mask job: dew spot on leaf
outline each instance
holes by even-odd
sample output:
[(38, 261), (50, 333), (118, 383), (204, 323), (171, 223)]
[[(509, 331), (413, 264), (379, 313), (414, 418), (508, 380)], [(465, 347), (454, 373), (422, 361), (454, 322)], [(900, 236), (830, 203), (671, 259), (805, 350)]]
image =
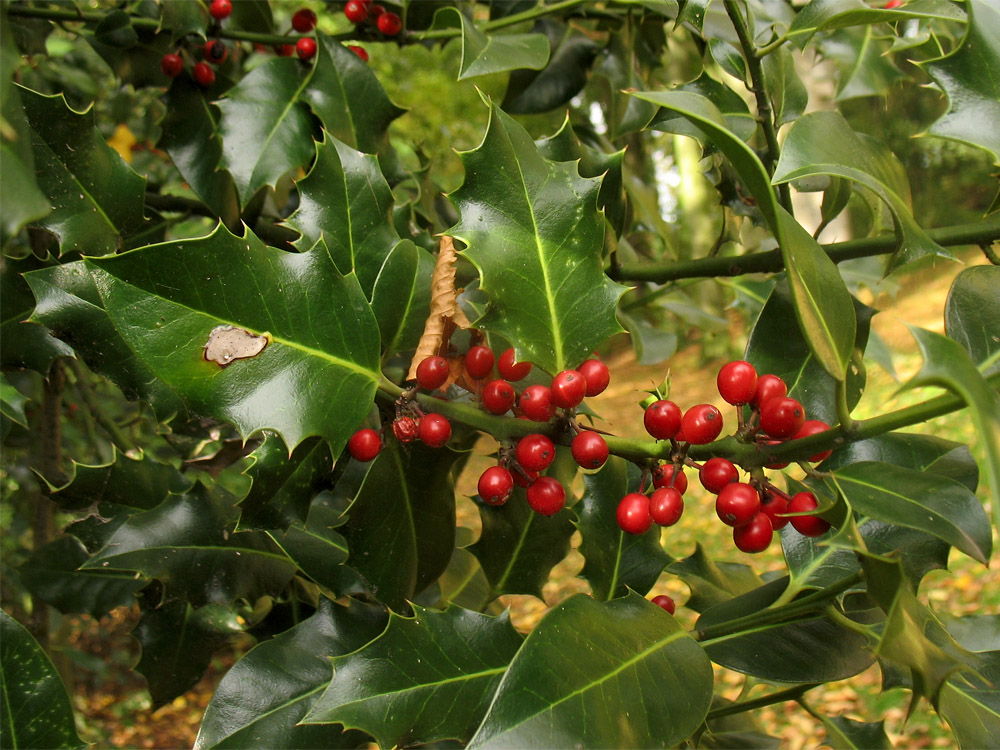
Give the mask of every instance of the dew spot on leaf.
[(260, 354), (268, 344), (268, 335), (257, 335), (241, 328), (229, 325), (220, 325), (213, 329), (204, 348), (204, 359), (216, 363), (221, 367), (226, 367), (237, 359), (251, 358)]

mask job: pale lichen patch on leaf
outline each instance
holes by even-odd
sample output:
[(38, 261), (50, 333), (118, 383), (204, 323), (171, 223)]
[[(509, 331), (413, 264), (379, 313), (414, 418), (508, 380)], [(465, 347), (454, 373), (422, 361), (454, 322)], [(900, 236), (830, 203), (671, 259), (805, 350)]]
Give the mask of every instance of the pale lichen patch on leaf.
[(215, 363), (224, 368), (236, 360), (255, 357), (265, 349), (269, 342), (268, 334), (260, 335), (254, 334), (242, 328), (230, 325), (220, 325), (213, 329), (204, 347), (204, 359)]

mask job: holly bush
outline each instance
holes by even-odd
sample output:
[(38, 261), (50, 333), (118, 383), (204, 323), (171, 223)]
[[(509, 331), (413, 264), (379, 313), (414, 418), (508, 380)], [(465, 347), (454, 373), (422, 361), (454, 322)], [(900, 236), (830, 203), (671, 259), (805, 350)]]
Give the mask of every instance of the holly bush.
[[(2, 178), (5, 603), (28, 627), (3, 614), (3, 743), (15, 747), (81, 746), (60, 677), (44, 652), (51, 610), (99, 616), (125, 604), (138, 608), (139, 663), (156, 707), (196, 684), (217, 650), (242, 637), (255, 643), (222, 679), (205, 713), (196, 746), (294, 748), (441, 743), (523, 747), (775, 747), (754, 717), (760, 707), (793, 700), (823, 723), (833, 747), (887, 747), (883, 722), (820, 715), (808, 692), (880, 665), (884, 689), (903, 685), (947, 720), (960, 747), (988, 747), (1000, 736), (1000, 656), (995, 615), (958, 617), (929, 605), (920, 581), (956, 553), (987, 565), (1000, 509), (1000, 269), (976, 263), (957, 274), (943, 310), (943, 332), (910, 327), (924, 364), (901, 388), (937, 386), (906, 407), (856, 419), (869, 365), (890, 361), (886, 345), (871, 329), (876, 291), (971, 244), (997, 264), (997, 183), (990, 174), (1000, 154), (1000, 12), (991, 0), (867, 3), (862, 0), (660, 0), (335, 3), (331, 2), (3, 2)], [(635, 432), (608, 435), (593, 397), (616, 378), (598, 356), (628, 342), (642, 363), (663, 362), (663, 384), (635, 397)], [(716, 494), (719, 520), (734, 526), (732, 555), (673, 557), (669, 526), (711, 509), (684, 508), (683, 488), (698, 481)], [(724, 410), (669, 391), (668, 360), (684, 338), (735, 362), (717, 374)], [(571, 545), (584, 557), (580, 593), (555, 602), (527, 634), (513, 628), (500, 596), (540, 594)], [(456, 525), (457, 477), (478, 461), (480, 534)], [(922, 423), (961, 410), (977, 455)], [(743, 696), (725, 699), (713, 663), (748, 676)], [(680, 607), (667, 597), (645, 598), (660, 581), (675, 577), (691, 591)], [(752, 555), (774, 544), (784, 553), (781, 570), (764, 569)], [(742, 320), (750, 332), (744, 353), (732, 353), (728, 332)]]

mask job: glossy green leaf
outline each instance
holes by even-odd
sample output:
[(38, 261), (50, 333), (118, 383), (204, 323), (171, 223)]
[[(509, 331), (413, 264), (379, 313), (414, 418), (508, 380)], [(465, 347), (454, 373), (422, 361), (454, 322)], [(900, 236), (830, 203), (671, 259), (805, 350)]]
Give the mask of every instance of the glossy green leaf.
[(723, 71), (741, 81), (748, 81), (746, 66), (746, 62), (741, 52), (736, 46), (722, 38), (715, 37), (708, 40), (708, 50), (712, 58)]
[(677, 24), (689, 23), (697, 29), (699, 33), (701, 32), (707, 8), (711, 0), (683, 0), (677, 17)]
[(491, 586), (477, 558), (465, 548), (456, 547), (447, 568), (438, 580), (441, 602), (477, 611), (485, 611), (487, 606), (494, 598)]
[(961, 397), (969, 408), (968, 413), (976, 432), (976, 436), (986, 455), (985, 470), (994, 500), (992, 504), (995, 522), (1000, 527), (1000, 393), (983, 378), (969, 354), (960, 344), (940, 334), (911, 326), (910, 331), (916, 340), (924, 361), (919, 372), (902, 387), (906, 389), (928, 385), (936, 385), (946, 388)]
[(261, 595), (277, 595), (294, 574), (294, 566), (267, 537), (257, 532), (228, 533), (227, 525), (235, 512), (229, 500), (196, 488), (190, 494), (170, 497), (154, 509), (134, 514), (113, 533), (104, 546), (83, 565), (81, 569), (133, 570), (163, 582), (169, 595), (182, 597), (196, 606), (213, 603), (227, 606), (239, 596), (254, 602)]
[[(745, 100), (730, 88), (717, 81), (705, 72), (694, 81), (679, 86), (678, 90), (700, 95), (712, 102), (722, 115), (730, 131), (745, 141), (749, 140), (757, 130), (757, 123)], [(661, 108), (648, 127), (654, 129), (688, 136), (704, 142), (706, 134), (690, 121), (673, 109)]]
[(773, 181), (779, 183), (816, 175), (831, 175), (848, 179), (873, 191), (887, 204), (893, 216), (900, 245), (888, 267), (892, 270), (927, 255), (953, 256), (932, 240), (914, 219), (910, 210), (910, 194), (905, 169), (889, 150), (876, 141), (853, 131), (843, 116), (836, 112), (824, 111), (811, 113), (797, 120), (792, 126), (784, 142)]
[(313, 125), (308, 107), (302, 100), (308, 77), (304, 77), (298, 60), (278, 57), (256, 67), (239, 81), (218, 104), (220, 112), (218, 131), (222, 141), (221, 167), (229, 171), (237, 187), (241, 201), (246, 204), (261, 187), (274, 184), (284, 174), (294, 168), (306, 165), (314, 156), (314, 145), (311, 138)]
[(145, 180), (132, 170), (106, 142), (95, 126), (93, 109), (80, 114), (69, 107), (62, 95), (45, 96), (25, 88), (18, 88), (31, 129), (38, 186), (49, 197), (53, 210), (38, 223), (59, 238), (61, 253), (78, 252), (90, 255), (105, 255), (124, 248), (130, 235), (138, 232), (143, 224)]
[(445, 7), (435, 13), (434, 28), (461, 28), (461, 58), (458, 81), (479, 76), (519, 69), (542, 70), (549, 60), (549, 42), (545, 35), (536, 33), (508, 34), (484, 34), (476, 28), (475, 24), (456, 8)]
[[(777, 375), (783, 379), (789, 388), (789, 396), (798, 399), (803, 405), (808, 419), (818, 419), (832, 425), (837, 424), (836, 401), (837, 381), (828, 374), (814, 355), (801, 331), (794, 326), (795, 310), (788, 284), (781, 282), (772, 290), (751, 331), (744, 356), (746, 360), (752, 363), (760, 374), (768, 373)], [(856, 319), (855, 347), (864, 350), (870, 330), (870, 322), (875, 310), (852, 298), (854, 303)], [(865, 386), (866, 374), (853, 365), (847, 371), (848, 404), (853, 408), (859, 401)]]
[(804, 44), (815, 31), (829, 31), (859, 25), (870, 25), (882, 22), (895, 22), (910, 19), (928, 19), (961, 21), (964, 17), (960, 10), (949, 3), (927, 3), (911, 2), (897, 8), (887, 9), (868, 5), (861, 0), (814, 0), (802, 9), (796, 16), (788, 31), (787, 36), (799, 44)]
[(4, 611), (0, 611), (0, 728), (0, 743), (3, 747), (45, 750), (88, 747), (77, 734), (73, 712), (67, 690), (49, 657), (28, 631)]
[(478, 503), (482, 524), (482, 533), (479, 540), (468, 549), (480, 562), (495, 595), (504, 594), (530, 594), (542, 599), (542, 587), (548, 579), (551, 569), (567, 555), (570, 549), (570, 538), (575, 530), (571, 521), (571, 512), (565, 509), (549, 518), (536, 513), (528, 506), (523, 490), (516, 488), (506, 505), (499, 507)]
[(929, 134), (961, 141), (991, 152), (994, 161), (1000, 161), (1000, 82), (994, 74), (1000, 67), (1000, 8), (986, 0), (968, 0), (968, 27), (960, 46), (947, 56), (924, 63), (923, 67), (946, 93), (950, 105), (948, 111), (928, 129)]
[(385, 632), (362, 649), (333, 659), (334, 674), (332, 681), (306, 717), (306, 722), (336, 722), (371, 733), (381, 747), (405, 746), (449, 739), (467, 740), (484, 716), (499, 682), (523, 640), (512, 627), (507, 614), (492, 617), (452, 606), (442, 613), (415, 606), (412, 619), (392, 614)]
[(377, 151), (390, 123), (405, 112), (390, 102), (384, 90), (372, 71), (356, 54), (323, 34), (317, 34), (318, 48), (314, 69), (300, 98), (309, 103), (327, 131), (335, 138), (353, 148), (368, 153)]
[(315, 750), (356, 747), (364, 743), (364, 736), (357, 732), (346, 732), (338, 725), (299, 724), (329, 683), (331, 674), (330, 659), (359, 649), (383, 630), (387, 619), (385, 610), (353, 600), (345, 607), (321, 597), (318, 610), (306, 620), (249, 651), (223, 678), (206, 709), (195, 744), (195, 749), (265, 747), (277, 750)]
[[(232, 422), (245, 438), (262, 429), (274, 429), (291, 449), (312, 434), (329, 440), (332, 453), (338, 453), (370, 408), (379, 377), (377, 324), (354, 275), (340, 276), (321, 244), (312, 252), (297, 254), (264, 247), (248, 229), (242, 241), (220, 226), (210, 237), (156, 245), (108, 259), (85, 261), (113, 324), (141, 363), (196, 414), (209, 414)], [(232, 326), (244, 332), (238, 336), (267, 337), (267, 347), (255, 356), (240, 358), (238, 345), (228, 367), (204, 359), (205, 348), (218, 326)]]
[(767, 171), (753, 150), (730, 130), (716, 106), (704, 96), (684, 91), (666, 92), (638, 92), (634, 95), (676, 112), (696, 125), (730, 161), (739, 173), (778, 240), (787, 272), (799, 325), (813, 353), (829, 375), (843, 381), (852, 350), (855, 336), (853, 307), (850, 296), (834, 264), (819, 245), (777, 201)]
[(309, 515), (305, 522), (291, 526), (282, 533), (270, 532), (269, 536), (298, 567), (301, 571), (318, 583), (339, 594), (356, 583), (356, 575), (352, 575), (342, 565), (348, 558), (349, 554), (346, 540), (336, 529), (344, 524), (346, 519), (336, 510), (324, 504), (316, 502), (309, 510)]
[(242, 630), (234, 612), (215, 603), (196, 608), (186, 601), (173, 600), (156, 609), (145, 609), (131, 635), (141, 645), (142, 655), (134, 668), (146, 678), (154, 709), (158, 708), (191, 689), (199, 681), (210, 664), (214, 652)]
[(617, 299), (626, 289), (604, 276), (601, 257), (604, 236), (603, 223), (596, 201), (601, 179), (579, 177), (575, 164), (550, 161), (541, 156), (526, 130), (494, 105), (486, 137), (477, 149), (461, 154), (466, 171), (465, 182), (451, 197), (463, 218), (450, 232), (469, 246), (463, 253), (479, 268), (482, 289), (490, 295), (490, 308), (476, 324), (511, 341), (520, 361), (530, 361), (552, 373), (577, 365), (609, 336), (621, 330), (614, 316)]
[(286, 222), (303, 235), (296, 243), (301, 250), (309, 250), (322, 237), (336, 267), (345, 275), (355, 270), (366, 296), (371, 297), (375, 281), (398, 237), (390, 221), (393, 199), (392, 193), (380, 170), (377, 158), (355, 150), (330, 137), (316, 147), (316, 159), (308, 175), (297, 183), (299, 191), (299, 208)]
[(862, 722), (843, 716), (828, 717), (824, 715), (819, 715), (826, 732), (825, 743), (835, 750), (892, 750), (893, 745), (885, 732), (884, 721), (874, 722)]
[(973, 676), (966, 673), (953, 676), (944, 683), (939, 695), (938, 710), (952, 728), (960, 748), (967, 750), (989, 747), (1000, 734), (1000, 690), (996, 689), (1000, 681), (1000, 651), (995, 650), (981, 655), (976, 665), (979, 676)]
[(945, 333), (963, 346), (984, 376), (1000, 371), (1000, 305), (996, 305), (1000, 286), (1000, 266), (973, 266), (959, 273), (949, 291), (945, 309)]
[[(847, 678), (859, 673), (872, 664), (874, 659), (869, 649), (869, 637), (839, 625), (824, 614), (825, 602), (818, 602), (814, 611), (791, 618), (759, 623), (747, 622), (741, 626), (733, 623), (741, 618), (762, 614), (784, 591), (789, 579), (781, 578), (752, 591), (709, 608), (700, 617), (696, 627), (706, 635), (701, 644), (713, 662), (734, 670), (767, 680), (783, 682), (825, 682)], [(868, 612), (852, 613), (857, 621), (864, 622), (872, 618)], [(710, 628), (721, 632), (715, 636)]]
[(75, 350), (71, 346), (55, 337), (46, 327), (30, 319), (35, 304), (27, 277), (21, 274), (41, 268), (41, 264), (31, 257), (18, 261), (8, 257), (0, 257), (0, 338), (3, 342), (0, 352), (0, 365), (5, 369), (28, 368), (44, 374), (48, 372), (54, 358), (73, 355)]
[(241, 514), (238, 526), (241, 530), (252, 529), (284, 529), (295, 522), (305, 522), (311, 501), (321, 477), (330, 473), (333, 462), (327, 443), (316, 438), (308, 439), (298, 446), (291, 456), (281, 441), (274, 435), (265, 435), (265, 440), (250, 456), (254, 462), (244, 473), (251, 477), (253, 483), (248, 494), (240, 503)]
[(447, 448), (430, 449), (416, 443), (404, 447), (392, 441), (376, 457), (353, 503), (347, 510), (348, 524), (342, 529), (350, 550), (348, 564), (359, 572), (379, 601), (396, 610), (406, 607), (406, 601), (435, 581), (448, 565), (454, 546), (455, 522), (454, 491), (449, 469), (462, 455)]
[(645, 534), (635, 535), (622, 531), (617, 522), (617, 506), (622, 497), (638, 488), (638, 476), (628, 477), (629, 463), (618, 457), (611, 457), (597, 473), (584, 475), (585, 492), (575, 510), (579, 519), (576, 525), (583, 537), (579, 550), (586, 562), (580, 575), (589, 582), (596, 598), (606, 600), (625, 595), (630, 588), (643, 596), (652, 588), (663, 569), (671, 560), (660, 545), (661, 527), (655, 524)]
[[(787, 47), (780, 47), (763, 59), (763, 68), (765, 85), (772, 103), (775, 125), (779, 127), (802, 116), (808, 103), (808, 93), (802, 80), (796, 71), (793, 56)], [(785, 149), (782, 145), (782, 155)]]
[(90, 556), (80, 541), (70, 536), (64, 536), (53, 541), (33, 553), (19, 571), (20, 580), (32, 595), (51, 605), (63, 613), (86, 613), (97, 619), (119, 606), (128, 606), (134, 603), (134, 594), (148, 582), (132, 573), (97, 569), (77, 570)]
[(167, 114), (161, 123), (162, 133), (158, 146), (166, 151), (175, 167), (197, 196), (233, 231), (237, 231), (240, 215), (240, 201), (232, 174), (220, 166), (223, 154), (222, 142), (217, 131), (218, 114), (215, 106), (209, 103), (203, 91), (191, 79), (180, 75), (171, 85), (166, 94)]
[(27, 427), (27, 419), (24, 408), (28, 400), (14, 385), (9, 382), (5, 374), (0, 374), (0, 413), (4, 418), (16, 423), (23, 427)]
[(49, 201), (38, 187), (33, 170), (4, 142), (0, 147), (0, 168), (5, 176), (0, 182), (0, 247), (5, 246), (10, 238), (16, 235), (26, 224), (40, 220), (50, 212), (51, 208)]
[(954, 480), (929, 473), (878, 462), (859, 462), (835, 471), (837, 485), (853, 508), (859, 513), (879, 520), (925, 531), (945, 541), (985, 564), (990, 555), (992, 546), (989, 521), (981, 503), (971, 491)]
[(378, 273), (372, 293), (372, 308), (378, 322), (385, 357), (391, 357), (397, 353), (414, 349), (423, 333), (425, 323), (430, 313), (431, 285), (435, 259), (428, 251), (416, 245), (411, 240), (402, 240), (393, 247)]
[(266, 0), (241, 0), (233, 3), (233, 10), (228, 22), (233, 28), (241, 30), (266, 34), (273, 34), (275, 30), (271, 9), (271, 4)]
[(892, 56), (888, 54), (890, 43), (872, 28), (867, 26), (862, 28), (845, 28), (821, 43), (822, 50), (833, 62), (839, 73), (836, 100), (840, 102), (856, 98), (873, 96), (886, 97), (894, 86), (907, 78), (894, 63)]
[(700, 613), (718, 604), (758, 588), (763, 582), (750, 566), (738, 563), (712, 561), (700, 543), (696, 543), (695, 551), (687, 558), (671, 563), (668, 567), (669, 572), (679, 577), (690, 589), (691, 595), (684, 606)]
[(672, 746), (690, 735), (705, 718), (712, 699), (712, 668), (702, 648), (687, 634), (678, 621), (638, 595), (601, 603), (584, 595), (575, 595), (552, 608), (526, 639), (504, 675), (487, 714), (468, 747), (605, 747)]

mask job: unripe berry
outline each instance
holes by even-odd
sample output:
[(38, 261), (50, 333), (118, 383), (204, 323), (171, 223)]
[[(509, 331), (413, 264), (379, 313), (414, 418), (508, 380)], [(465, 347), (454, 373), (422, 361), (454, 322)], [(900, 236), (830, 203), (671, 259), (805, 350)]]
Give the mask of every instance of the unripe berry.
[(452, 432), (452, 428), (448, 419), (442, 415), (435, 413), (428, 413), (420, 420), (419, 429), (419, 436), (422, 442), (433, 448), (439, 448), (446, 444), (450, 439)]
[(500, 466), (492, 466), (484, 471), (478, 481), (478, 492), (483, 501), (490, 505), (499, 506), (507, 502), (513, 489), (513, 478), (508, 470)]
[(303, 60), (309, 60), (315, 55), (317, 48), (316, 40), (311, 37), (302, 37), (297, 41), (295, 46), (298, 57)]
[(511, 382), (515, 382), (521, 380), (529, 374), (533, 366), (531, 362), (516, 362), (514, 348), (507, 348), (501, 355), (497, 363), (497, 367), (501, 377)]
[(581, 374), (574, 370), (566, 370), (557, 374), (553, 379), (550, 387), (552, 403), (558, 407), (566, 409), (573, 409), (582, 402), (587, 390), (587, 382)]
[(344, 7), (344, 13), (348, 20), (356, 24), (364, 23), (368, 17), (368, 9), (365, 3), (355, 0), (349, 0)]
[(382, 447), (381, 439), (376, 431), (369, 428), (357, 430), (348, 442), (348, 450), (352, 458), (361, 462), (366, 462), (370, 461), (376, 457), (380, 451)]
[(439, 356), (430, 356), (423, 359), (418, 365), (416, 371), (416, 378), (420, 387), (426, 390), (431, 391), (438, 389), (445, 383), (448, 378), (450, 370), (447, 360)]
[(536, 479), (527, 489), (527, 500), (530, 507), (538, 513), (544, 516), (552, 516), (565, 506), (565, 490), (559, 481), (547, 475)]
[(659, 595), (652, 598), (652, 602), (663, 609), (670, 614), (674, 614), (675, 610), (675, 604), (672, 598), (667, 595)]
[(652, 520), (659, 525), (666, 527), (674, 525), (681, 517), (684, 507), (684, 502), (680, 492), (674, 488), (667, 487), (655, 490), (650, 498), (649, 507)]
[[(806, 536), (813, 537), (820, 536), (830, 529), (830, 524), (825, 520), (814, 515), (805, 515), (801, 516), (790, 516), (789, 520), (794, 528), (800, 533)], [(796, 513), (812, 511), (818, 507), (818, 501), (813, 493), (804, 491), (798, 493), (791, 498), (786, 513)]]
[(210, 87), (215, 82), (215, 73), (207, 63), (201, 62), (195, 64), (192, 70), (192, 74), (195, 80), (201, 87), (206, 88)]
[(733, 527), (738, 527), (749, 523), (758, 513), (761, 505), (759, 495), (755, 488), (745, 483), (732, 483), (724, 487), (718, 496), (716, 503), (717, 514), (724, 523)]
[(606, 389), (610, 381), (610, 371), (606, 364), (599, 360), (595, 359), (589, 359), (582, 363), (576, 370), (585, 378), (587, 384), (586, 393), (586, 397), (593, 397), (598, 395)]
[(376, 23), (379, 31), (386, 36), (395, 36), (402, 30), (402, 22), (400, 17), (395, 13), (386, 11), (379, 16)]
[(727, 485), (733, 482), (737, 482), (739, 478), (739, 473), (735, 465), (727, 459), (720, 457), (708, 458), (699, 471), (699, 478), (704, 488), (714, 494), (718, 494)]
[(774, 438), (782, 439), (791, 437), (803, 426), (805, 419), (805, 411), (801, 403), (790, 397), (774, 397), (767, 401), (761, 409), (760, 418), (760, 427), (768, 435)]
[[(487, 377), (492, 371), (494, 365), (495, 359), (493, 352), (489, 347), (482, 345), (478, 345), (469, 349), (465, 357), (465, 364), (466, 370), (471, 377), (475, 379), (481, 379)], [(367, 60), (367, 53), (363, 59)]]
[(549, 467), (555, 458), (555, 446), (547, 436), (537, 433), (533, 433), (521, 438), (518, 442), (515, 450), (515, 454), (518, 462), (523, 468), (529, 471), (542, 471)]
[(551, 400), (552, 393), (548, 387), (541, 385), (533, 385), (525, 388), (520, 397), (519, 404), (521, 411), (528, 419), (538, 422), (548, 422), (555, 414), (555, 409)]
[(733, 538), (736, 547), (745, 553), (758, 553), (767, 549), (773, 539), (773, 532), (770, 518), (766, 513), (760, 512), (749, 523), (733, 529)]
[(674, 438), (681, 427), (682, 419), (682, 414), (680, 409), (674, 402), (666, 400), (658, 400), (645, 409), (643, 420), (646, 431), (653, 437), (657, 439), (667, 439)]
[(168, 53), (161, 60), (161, 71), (167, 76), (171, 78), (177, 77), (183, 71), (183, 60), (178, 54)]
[(650, 504), (649, 497), (640, 493), (629, 493), (622, 498), (617, 508), (616, 516), (619, 527), (625, 532), (636, 535), (640, 535), (648, 531), (652, 524), (652, 518), (650, 512)]
[(291, 23), (294, 30), (300, 33), (307, 33), (311, 31), (315, 28), (317, 21), (316, 15), (311, 9), (304, 8), (299, 10), (293, 15)]
[(653, 470), (652, 475), (653, 485), (657, 488), (673, 487), (682, 495), (685, 493), (688, 486), (688, 480), (683, 471), (682, 467), (675, 466), (674, 464), (658, 464)]
[(489, 412), (497, 415), (501, 415), (507, 412), (514, 404), (516, 396), (514, 389), (507, 381), (498, 379), (488, 382), (483, 390), (481, 399), (483, 407)]
[(571, 453), (578, 464), (585, 469), (597, 469), (605, 463), (610, 453), (606, 442), (602, 436), (596, 432), (589, 430), (583, 430), (576, 435), (571, 444)]
[(209, 8), (210, 15), (215, 19), (220, 21), (230, 16), (233, 8), (231, 0), (213, 0)]
[(727, 363), (720, 370), (717, 377), (717, 386), (721, 396), (728, 404), (741, 405), (749, 403), (752, 399), (756, 391), (757, 375), (755, 368), (748, 362), (740, 360)]
[(681, 427), (686, 441), (695, 445), (707, 444), (715, 440), (721, 432), (723, 427), (723, 418), (721, 412), (714, 406), (710, 404), (701, 404), (692, 407), (685, 412), (682, 420)]

